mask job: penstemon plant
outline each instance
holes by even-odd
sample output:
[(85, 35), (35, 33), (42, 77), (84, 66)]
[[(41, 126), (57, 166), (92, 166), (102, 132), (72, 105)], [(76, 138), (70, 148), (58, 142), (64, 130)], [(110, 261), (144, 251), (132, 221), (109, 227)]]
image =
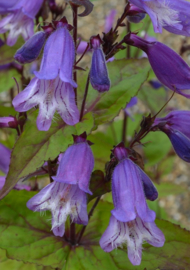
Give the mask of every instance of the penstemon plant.
[[(189, 2), (184, 0), (132, 0), (124, 2), (122, 13), (116, 16), (116, 10), (108, 11), (104, 33), (94, 33), (92, 28), (88, 41), (81, 40), (78, 22), (93, 12), (94, 4), (89, 0), (62, 0), (58, 3), (54, 0), (0, 0), (0, 65), (0, 92), (7, 91), (0, 102), (0, 168), (1, 172), (0, 181), (0, 269), (60, 269), (64, 270), (79, 269), (135, 269), (153, 270), (158, 269), (190, 269), (190, 232), (173, 223), (167, 215), (164, 219), (158, 219), (161, 210), (158, 199), (160, 187), (152, 170), (152, 165), (157, 165), (157, 172), (160, 180), (165, 173), (158, 168), (173, 162), (171, 158), (172, 148), (182, 161), (190, 162), (190, 112), (166, 107), (174, 95), (186, 99), (190, 98), (190, 69), (182, 57), (163, 43), (158, 42), (154, 33), (162, 33), (162, 28), (177, 35), (190, 36)], [(141, 114), (135, 114), (134, 106), (140, 110)], [(148, 114), (140, 109), (145, 104)], [(88, 64), (89, 54), (92, 60)], [(83, 12), (79, 12), (82, 6)]]

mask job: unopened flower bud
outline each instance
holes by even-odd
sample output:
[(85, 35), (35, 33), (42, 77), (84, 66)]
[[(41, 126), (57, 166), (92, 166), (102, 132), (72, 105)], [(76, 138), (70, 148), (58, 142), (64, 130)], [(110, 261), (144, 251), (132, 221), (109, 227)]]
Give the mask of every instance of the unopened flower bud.
[(146, 13), (145, 12), (134, 5), (131, 4), (127, 17), (127, 20), (132, 23), (138, 23), (145, 18)]
[(110, 81), (108, 75), (105, 58), (101, 46), (101, 44), (102, 42), (98, 34), (98, 36), (92, 37), (90, 41), (93, 51), (92, 59), (90, 73), (90, 80), (92, 87), (100, 92), (104, 92), (109, 90), (110, 86)]
[(14, 57), (18, 62), (22, 64), (29, 63), (33, 62), (39, 55), (44, 44), (46, 40), (47, 35), (45, 32), (41, 31), (39, 32), (38, 32), (34, 35), (18, 50), (17, 51)]

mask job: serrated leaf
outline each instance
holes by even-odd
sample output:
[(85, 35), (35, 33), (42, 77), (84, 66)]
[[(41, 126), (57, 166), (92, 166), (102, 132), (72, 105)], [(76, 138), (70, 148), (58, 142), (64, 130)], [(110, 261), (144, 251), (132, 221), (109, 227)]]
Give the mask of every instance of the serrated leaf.
[[(24, 131), (18, 139), (13, 149), (11, 156), (11, 161), (9, 171), (6, 180), (5, 184), (0, 194), (0, 198), (4, 197), (14, 186), (18, 181), (19, 179), (24, 177), (36, 171), (36, 169), (42, 166), (44, 162), (50, 159), (55, 159), (59, 154), (67, 149), (68, 145), (73, 143), (73, 139), (72, 134), (77, 134), (76, 128), (73, 126), (67, 126), (61, 119), (56, 123), (52, 124), (50, 129), (46, 132), (38, 130), (36, 126), (36, 112), (30, 114), (27, 122), (24, 128)], [(83, 130), (83, 123), (85, 128), (91, 130), (93, 126), (92, 116), (88, 115), (87, 117), (83, 116), (83, 120), (78, 128), (79, 131)]]
[[(123, 59), (121, 60), (116, 60), (107, 64), (108, 68), (109, 76), (111, 80), (111, 87), (109, 91), (102, 94), (95, 90), (91, 87), (90, 85), (86, 102), (86, 111), (92, 111), (94, 116), (95, 121), (95, 125), (99, 125), (108, 122), (112, 121), (118, 114), (121, 109), (124, 108), (129, 101), (131, 97), (135, 96), (140, 88), (147, 78), (150, 67), (149, 63), (147, 59), (137, 59), (139, 60), (131, 59), (127, 60)], [(83, 100), (82, 99), (84, 92), (87, 74), (81, 71), (78, 82), (79, 86), (78, 90), (79, 100)]]
[(5, 270), (38, 270), (50, 270), (54, 269), (50, 267), (39, 266), (35, 264), (23, 263), (22, 261), (12, 260), (7, 258), (6, 255), (6, 251), (1, 249), (0, 250), (0, 269)]
[[(148, 244), (143, 245), (142, 261), (140, 266), (133, 266), (129, 261), (127, 255), (127, 251), (119, 248), (109, 253), (104, 252), (99, 246), (99, 241), (109, 222), (110, 212), (113, 208), (113, 205), (104, 201), (100, 201), (88, 225), (79, 246), (71, 246), (62, 238), (54, 236), (50, 230), (50, 221), (51, 217), (49, 213), (43, 216), (39, 212), (35, 213), (27, 209), (25, 205), (27, 201), (35, 192), (19, 191), (12, 191), (9, 195), (0, 201), (0, 231), (1, 235), (0, 248), (6, 250), (8, 258), (20, 260), (26, 263), (33, 263), (45, 266), (58, 267), (64, 270), (93, 270), (97, 268), (101, 269), (118, 270), (141, 270), (145, 268), (149, 270), (161, 269), (174, 270), (189, 269), (190, 265), (189, 248), (190, 250), (190, 232), (179, 227), (167, 221), (161, 220), (156, 221), (157, 225), (163, 232), (166, 238), (165, 246), (159, 248), (153, 247)], [(89, 203), (89, 210), (94, 202)], [(77, 231), (81, 228), (81, 226), (77, 226)]]

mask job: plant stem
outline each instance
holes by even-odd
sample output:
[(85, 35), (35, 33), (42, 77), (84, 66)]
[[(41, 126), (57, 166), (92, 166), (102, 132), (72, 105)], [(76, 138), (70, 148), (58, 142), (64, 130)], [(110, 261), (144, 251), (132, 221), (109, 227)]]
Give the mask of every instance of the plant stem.
[(73, 223), (70, 219), (70, 243), (73, 245), (75, 245), (76, 241), (75, 243), (76, 237), (75, 227), (75, 223)]
[[(73, 30), (73, 38), (75, 46), (75, 50), (77, 47), (77, 29), (78, 25), (77, 16), (78, 6), (76, 5), (72, 5), (73, 15), (73, 25), (74, 29)], [(74, 80), (77, 84), (77, 72), (78, 71), (74, 70), (73, 75)], [(77, 88), (74, 89), (75, 93), (75, 97), (76, 103), (77, 105)], [(75, 54), (75, 58), (74, 65), (76, 65), (76, 52)]]
[[(122, 140), (124, 143), (124, 144), (126, 143), (127, 127), (127, 122), (128, 116), (124, 110), (123, 128), (122, 133)], [(130, 57), (130, 45), (127, 46), (126, 55), (126, 59), (129, 59)], [(127, 33), (131, 32), (130, 31), (130, 24), (127, 20), (126, 27)], [(127, 0), (126, 3), (128, 2)]]
[[(97, 197), (97, 198), (90, 211), (88, 215), (88, 219), (90, 220), (90, 218), (92, 215), (97, 205), (101, 198), (101, 196)], [(81, 240), (87, 226), (83, 226), (82, 230), (80, 232), (79, 236), (77, 240), (78, 245), (79, 244)]]
[(84, 113), (85, 105), (86, 100), (88, 92), (89, 84), (90, 77), (88, 73), (88, 77), (86, 82), (85, 91), (82, 103), (80, 115), (80, 120), (81, 122)]

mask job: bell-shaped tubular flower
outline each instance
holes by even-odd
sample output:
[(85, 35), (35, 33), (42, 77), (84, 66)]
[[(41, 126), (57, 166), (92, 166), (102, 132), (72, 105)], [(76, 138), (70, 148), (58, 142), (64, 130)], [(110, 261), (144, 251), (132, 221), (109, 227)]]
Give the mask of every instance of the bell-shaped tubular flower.
[(65, 223), (68, 215), (73, 222), (79, 224), (87, 225), (88, 221), (87, 206), (86, 197), (86, 193), (79, 188), (78, 185), (71, 185), (60, 183), (55, 181), (44, 188), (27, 202), (27, 206), (30, 210), (35, 211), (43, 211), (50, 210), (52, 214), (52, 228), (54, 235), (62, 237), (65, 231)]
[(50, 80), (55, 79), (58, 75), (63, 82), (70, 83), (73, 87), (77, 87), (77, 85), (73, 79), (73, 67), (75, 55), (75, 48), (73, 39), (69, 32), (67, 25), (62, 25), (61, 22), (59, 27), (49, 36), (45, 45), (43, 56), (41, 64), (40, 71), (34, 72), (37, 78), (41, 79)]
[(155, 33), (162, 33), (162, 28), (163, 28), (172, 33), (180, 35), (189, 36), (190, 36), (190, 21), (188, 20), (189, 16), (190, 8), (190, 4), (188, 1), (184, 0), (134, 0), (130, 0), (130, 2), (146, 12), (150, 17), (152, 21)]
[[(13, 1), (11, 0), (12, 6), (9, 5), (9, 6), (6, 10), (9, 14), (0, 21), (0, 34), (10, 31), (7, 40), (7, 45), (12, 46), (16, 43), (17, 40), (19, 35), (22, 35), (24, 39), (25, 40), (29, 39), (34, 33), (34, 21), (35, 16), (38, 12), (43, 2), (43, 0), (32, 0), (34, 1), (23, 0)], [(1, 9), (1, 4), (0, 7)]]
[(19, 0), (8, 0), (10, 1), (5, 0), (1, 0), (0, 3), (0, 14), (4, 14), (8, 12), (8, 9), (14, 6), (18, 1)]
[(86, 133), (84, 133), (78, 136), (73, 135), (74, 137), (74, 144), (69, 147), (65, 152), (62, 157), (58, 168), (57, 175), (53, 177), (52, 178), (56, 181), (63, 183), (72, 184), (78, 184), (79, 188), (83, 191), (87, 193), (92, 194), (92, 193), (89, 189), (89, 184), (91, 175), (94, 165), (94, 159), (92, 151), (89, 145), (92, 142), (87, 141), (86, 138), (87, 137)]
[(46, 131), (50, 128), (52, 119), (55, 112), (57, 110), (64, 122), (69, 125), (73, 125), (79, 122), (79, 112), (75, 102), (75, 94), (72, 86), (68, 83), (61, 81), (58, 76), (55, 80), (41, 80), (37, 78), (33, 78), (30, 82), (28, 86), (13, 99), (13, 105), (18, 112), (23, 112), (27, 111), (36, 106), (39, 105), (39, 114), (37, 120), (37, 125), (38, 129)]
[(149, 42), (141, 38), (134, 34), (130, 34), (130, 39), (125, 41), (130, 44), (143, 50), (147, 55), (151, 66), (156, 75), (160, 82), (169, 88), (177, 93), (182, 95), (190, 99), (190, 68), (182, 58), (175, 52), (167, 46), (159, 42)]
[(162, 118), (156, 118), (153, 125), (154, 128), (154, 126), (166, 134), (169, 138), (173, 146), (175, 151), (180, 158), (187, 162), (190, 162), (190, 120), (189, 122), (190, 116), (190, 111), (171, 111), (168, 115)]
[(155, 200), (158, 196), (157, 190), (147, 175), (130, 159), (126, 149), (122, 143), (114, 147), (113, 153), (119, 162), (114, 169), (112, 176), (112, 194), (114, 206), (115, 208), (111, 212), (114, 217), (118, 220), (123, 222), (127, 222), (133, 220), (138, 216), (145, 222), (153, 222), (155, 219), (155, 212), (149, 209), (147, 205), (145, 196), (151, 200)]
[(46, 38), (47, 34), (45, 32), (41, 31), (39, 32), (38, 32), (28, 40), (26, 42), (20, 49), (18, 49), (14, 57), (20, 64), (30, 63), (37, 59), (46, 40)]
[(140, 265), (141, 261), (142, 253), (142, 245), (145, 241), (151, 245), (155, 247), (163, 247), (165, 240), (165, 238), (162, 232), (156, 225), (154, 222), (144, 222), (138, 215), (134, 220), (127, 222), (122, 222), (118, 220), (112, 215), (108, 226), (106, 230), (102, 236), (100, 240), (100, 245), (102, 249), (106, 252), (110, 252), (116, 248), (126, 246), (127, 244), (127, 249), (128, 257), (130, 261), (133, 265)]
[(100, 92), (104, 92), (109, 90), (110, 88), (110, 80), (109, 80), (107, 68), (105, 59), (104, 54), (101, 47), (101, 40), (99, 36), (99, 35), (91, 38), (91, 40), (90, 40), (93, 51), (91, 64), (90, 73), (90, 82), (93, 88), (99, 91)]

